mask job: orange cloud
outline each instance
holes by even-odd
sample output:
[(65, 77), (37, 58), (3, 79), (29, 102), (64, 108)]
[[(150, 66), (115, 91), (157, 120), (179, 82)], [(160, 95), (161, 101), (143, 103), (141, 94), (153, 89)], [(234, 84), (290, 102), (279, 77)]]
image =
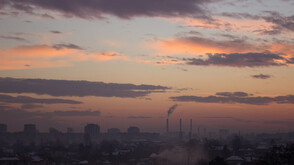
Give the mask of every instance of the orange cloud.
[[(274, 31), (275, 24), (267, 21), (261, 18), (245, 18), (218, 16), (213, 20), (209, 21), (195, 18), (184, 17), (180, 18), (179, 17), (173, 18), (162, 18), (175, 23), (180, 23), (186, 26), (191, 26), (197, 28), (203, 28), (207, 32), (211, 32), (208, 30), (213, 30), (215, 34), (224, 34), (225, 31), (236, 34), (238, 36), (231, 35), (233, 38), (222, 39), (221, 35), (219, 38), (210, 38), (198, 37), (202, 35), (201, 34), (188, 37), (186, 36), (183, 37), (159, 39), (154, 43), (147, 43), (147, 46), (157, 50), (156, 54), (163, 55), (185, 54), (198, 55), (203, 55), (207, 53), (238, 53), (259, 52), (270, 51), (274, 53), (281, 53), (288, 57), (294, 55), (293, 43), (277, 41), (273, 40), (274, 41), (266, 41), (269, 39), (263, 37), (263, 31)], [(281, 38), (288, 41), (291, 41), (293, 37), (293, 33), (282, 33), (278, 35), (277, 34), (277, 38)], [(242, 36), (246, 36), (247, 40), (239, 39), (240, 35)]]
[(98, 52), (86, 54), (80, 49), (76, 49), (68, 47), (56, 48), (51, 46), (45, 45), (34, 45), (32, 46), (21, 46), (9, 49), (3, 50), (0, 49), (0, 70), (15, 69), (41, 68), (56, 67), (60, 67), (71, 66), (74, 62), (85, 61), (93, 61), (100, 62), (98, 61), (120, 60), (127, 60), (127, 57), (119, 53), (113, 52)]
[(48, 58), (64, 56), (68, 56), (72, 54), (77, 52), (76, 50), (72, 49), (65, 49), (67, 48), (61, 49), (56, 49), (47, 45), (35, 45), (31, 46), (21, 46), (6, 50), (0, 50), (1, 55), (4, 56), (6, 56), (10, 55), (13, 59), (13, 57), (32, 58), (37, 58), (35, 57), (42, 58)]
[(201, 37), (193, 36), (191, 37), (183, 37), (175, 38), (159, 39), (156, 41), (150, 42), (146, 44), (148, 48), (149, 47), (156, 50), (156, 54), (164, 56), (167, 55), (205, 55), (208, 53), (212, 54), (219, 53), (247, 53), (251, 52), (260, 53), (267, 51), (278, 54), (282, 54), (286, 58), (294, 57), (294, 44), (289, 42), (283, 42), (279, 41), (268, 43), (264, 43), (250, 42), (246, 40), (238, 39), (224, 40), (220, 40)]
[(97, 61), (103, 61), (118, 60), (128, 60), (127, 56), (125, 56), (121, 54), (116, 52), (109, 51), (107, 52), (102, 52), (92, 53), (88, 55), (89, 58)]
[(290, 58), (294, 57), (294, 44), (292, 43), (293, 44), (289, 43), (274, 43), (270, 44), (270, 51), (274, 52), (275, 53), (279, 53), (283, 54), (286, 58)]
[(154, 60), (140, 59), (136, 59), (135, 62), (140, 63), (146, 64), (161, 65), (170, 65), (177, 64), (181, 64), (184, 62), (181, 60), (168, 60), (164, 59), (160, 60)]
[(198, 37), (182, 37), (184, 38), (179, 38), (161, 39), (154, 43), (149, 43), (148, 46), (158, 51), (160, 55), (164, 55), (185, 54), (199, 55), (203, 55), (207, 53), (233, 53), (237, 52), (242, 53), (253, 51), (257, 51), (259, 52), (263, 51), (267, 48), (266, 45), (259, 45), (257, 46), (252, 43), (247, 42), (242, 40), (215, 40), (206, 38)]

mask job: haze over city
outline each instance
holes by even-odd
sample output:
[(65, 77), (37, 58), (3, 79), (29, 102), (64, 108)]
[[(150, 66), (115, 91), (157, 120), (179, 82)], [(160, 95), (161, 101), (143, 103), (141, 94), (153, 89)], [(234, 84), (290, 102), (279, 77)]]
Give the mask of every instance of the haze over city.
[(0, 0), (0, 124), (7, 124), (7, 130), (11, 132), (23, 131), (24, 124), (35, 124), (40, 132), (48, 132), (49, 128), (53, 127), (64, 132), (70, 127), (76, 132), (83, 132), (86, 124), (92, 123), (100, 125), (101, 132), (105, 132), (110, 128), (118, 128), (125, 133), (130, 126), (138, 126), (142, 132), (166, 133), (166, 119), (169, 118), (169, 128), (170, 132), (179, 130), (179, 120), (182, 119), (182, 129), (188, 133), (190, 126), (190, 119), (193, 119), (193, 132), (204, 128), (208, 131), (216, 131), (227, 128), (231, 132), (286, 132), (293, 131), (294, 119), (294, 66), (294, 3), (290, 0), (116, 0)]

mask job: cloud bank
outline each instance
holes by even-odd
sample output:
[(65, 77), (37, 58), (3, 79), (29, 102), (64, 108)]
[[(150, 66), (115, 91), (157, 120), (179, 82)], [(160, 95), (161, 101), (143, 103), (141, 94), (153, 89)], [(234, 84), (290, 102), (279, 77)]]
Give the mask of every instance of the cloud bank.
[(170, 99), (174, 101), (187, 102), (209, 103), (214, 103), (231, 104), (238, 103), (242, 104), (257, 105), (267, 105), (271, 103), (284, 104), (294, 104), (294, 95), (278, 96), (274, 97), (258, 96), (253, 96), (252, 94), (248, 94), (244, 92), (220, 92), (222, 93), (217, 93), (214, 95), (204, 97), (200, 96), (180, 96), (170, 97)]
[(15, 97), (7, 95), (0, 95), (0, 102), (5, 103), (22, 103), (26, 104), (31, 103), (48, 104), (55, 104), (59, 103), (70, 104), (80, 104), (83, 102), (78, 101), (63, 99), (58, 99), (54, 98), (46, 99), (34, 98), (26, 96), (17, 96)]
[(272, 77), (271, 75), (261, 74), (257, 74), (259, 75), (253, 75), (250, 77), (257, 79), (268, 79)]
[(211, 65), (220, 66), (243, 67), (259, 67), (280, 66), (285, 66), (287, 62), (287, 59), (282, 56), (281, 55), (268, 52), (264, 52), (266, 53), (241, 53), (221, 54), (217, 54), (211, 55), (213, 54), (208, 54), (208, 58), (206, 59), (194, 58), (189, 58), (183, 60), (189, 65), (194, 65), (207, 66)]
[(64, 16), (71, 17), (77, 17), (85, 19), (99, 19), (104, 18), (105, 15), (109, 15), (124, 19), (128, 19), (139, 16), (152, 17), (161, 16), (161, 17), (184, 16), (190, 16), (202, 18), (208, 18), (206, 11), (203, 9), (202, 5), (210, 2), (219, 1), (217, 0), (49, 0), (2, 0), (0, 5), (0, 9), (5, 7), (14, 9), (19, 11), (23, 11), (29, 14), (35, 14), (35, 9), (42, 9), (44, 10), (62, 13)]
[(86, 96), (109, 97), (133, 98), (146, 96), (151, 93), (164, 92), (170, 88), (165, 86), (145, 85), (124, 84), (114, 83), (95, 82), (85, 81), (80, 81), (58, 80), (36, 79), (27, 79), (5, 78), (0, 78), (0, 93), (33, 93), (41, 95), (46, 94), (53, 96), (76, 96), (81, 97)]
[(89, 61), (94, 62), (100, 62), (114, 60), (128, 60), (128, 57), (120, 53), (111, 51), (93, 52), (89, 53), (85, 53), (84, 49), (80, 46), (72, 43), (58, 43), (60, 44), (46, 45), (23, 45), (12, 48), (6, 49), (0, 49), (0, 70), (16, 69), (39, 68), (61, 67), (70, 66), (77, 62)]

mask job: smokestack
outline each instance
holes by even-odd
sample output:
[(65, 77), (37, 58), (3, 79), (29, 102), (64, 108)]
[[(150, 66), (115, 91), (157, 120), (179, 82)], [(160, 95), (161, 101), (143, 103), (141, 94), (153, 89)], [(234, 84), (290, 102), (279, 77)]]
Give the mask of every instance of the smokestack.
[(166, 122), (166, 131), (168, 134), (169, 130), (169, 121), (167, 117)]
[(182, 139), (182, 119), (180, 119), (180, 127), (179, 138)]
[(190, 132), (192, 132), (192, 119), (190, 119)]
[(190, 128), (189, 137), (191, 140), (192, 136), (192, 119), (190, 119)]
[(182, 119), (180, 119), (180, 132), (182, 132)]

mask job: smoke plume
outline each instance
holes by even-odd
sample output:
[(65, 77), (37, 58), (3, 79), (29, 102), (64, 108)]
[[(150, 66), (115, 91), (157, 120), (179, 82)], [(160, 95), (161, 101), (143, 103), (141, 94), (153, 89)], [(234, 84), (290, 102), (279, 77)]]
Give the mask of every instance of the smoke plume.
[(176, 108), (177, 108), (178, 104), (174, 104), (176, 105), (171, 106), (168, 111), (167, 113), (168, 117), (173, 113)]

